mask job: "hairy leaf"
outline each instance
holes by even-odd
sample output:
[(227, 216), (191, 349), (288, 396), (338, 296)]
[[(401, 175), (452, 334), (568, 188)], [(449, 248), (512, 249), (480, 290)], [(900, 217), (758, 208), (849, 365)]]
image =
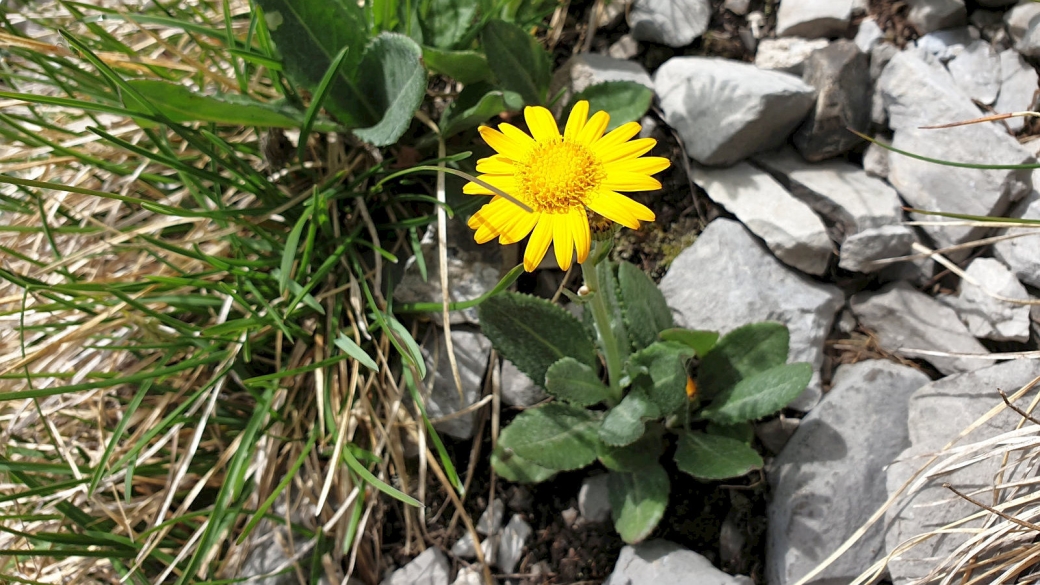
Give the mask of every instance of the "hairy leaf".
[(660, 332), (660, 338), (665, 341), (672, 341), (686, 345), (694, 350), (697, 356), (702, 358), (710, 352), (718, 340), (719, 336), (718, 332), (697, 330), (690, 330), (682, 328), (674, 328), (665, 330)]
[(757, 452), (744, 442), (733, 438), (696, 432), (688, 432), (681, 435), (675, 456), (675, 460), (679, 469), (699, 479), (706, 480), (717, 480), (743, 476), (753, 470), (761, 468), (764, 464)]
[(570, 357), (565, 357), (555, 363), (547, 370), (545, 389), (550, 395), (578, 406), (590, 406), (607, 399), (610, 395), (610, 390), (600, 379), (593, 368)]
[(571, 97), (570, 108), (579, 100), (588, 100), (591, 111), (606, 111), (610, 116), (607, 132), (625, 123), (639, 120), (648, 110), (652, 102), (654, 92), (649, 88), (639, 83), (631, 81), (607, 81), (592, 85)]
[(780, 410), (801, 394), (807, 386), (812, 376), (812, 367), (807, 363), (796, 363), (777, 366), (741, 380), (736, 386), (716, 396), (709, 406), (701, 411), (703, 416), (717, 422), (727, 424), (753, 420), (767, 416)]
[(692, 357), (694, 351), (687, 346), (672, 342), (657, 342), (631, 356), (627, 369), (635, 387), (642, 388), (650, 399), (658, 406), (661, 415), (668, 415), (685, 405), (688, 398), (686, 394), (687, 375), (684, 363)]
[(608, 479), (609, 495), (615, 527), (625, 542), (631, 544), (640, 542), (650, 535), (661, 519), (667, 506), (670, 487), (667, 471), (659, 464), (654, 464), (634, 473), (622, 472), (611, 472)]
[(628, 262), (621, 262), (618, 267), (618, 279), (620, 294), (624, 307), (628, 331), (634, 346), (638, 349), (648, 346), (656, 341), (659, 333), (674, 326), (673, 317), (665, 299), (655, 283), (639, 268)]
[(561, 403), (552, 403), (544, 406), (527, 410), (518, 415), (502, 432), (499, 439), (499, 445), (505, 452), (515, 454), (528, 461), (549, 469), (563, 471), (584, 467), (596, 459), (599, 447), (596, 432), (600, 422), (592, 412)]
[(704, 356), (698, 370), (698, 389), (704, 399), (710, 399), (722, 392), (732, 388), (742, 379), (787, 362), (789, 347), (789, 333), (784, 325), (774, 322), (762, 322), (746, 325), (734, 330), (722, 337), (711, 351)]
[(528, 105), (544, 105), (551, 76), (551, 67), (549, 55), (533, 36), (517, 25), (501, 20), (494, 19), (488, 22), (481, 33), (481, 38), (492, 72), (502, 88), (520, 94)]
[(606, 444), (612, 446), (626, 446), (636, 441), (645, 433), (645, 421), (657, 418), (661, 415), (659, 408), (641, 389), (637, 388), (628, 393), (619, 404), (608, 412), (598, 433), (600, 439)]
[(508, 452), (500, 446), (492, 452), (491, 463), (498, 475), (510, 481), (521, 483), (539, 483), (553, 477), (557, 472), (526, 460), (514, 453)]

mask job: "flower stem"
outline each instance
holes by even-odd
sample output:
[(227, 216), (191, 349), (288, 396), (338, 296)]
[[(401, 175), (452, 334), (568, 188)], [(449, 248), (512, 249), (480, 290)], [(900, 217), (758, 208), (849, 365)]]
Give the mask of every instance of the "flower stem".
[(622, 373), (621, 349), (611, 326), (612, 316), (608, 300), (602, 292), (601, 284), (597, 270), (598, 263), (605, 258), (609, 249), (609, 243), (596, 242), (588, 260), (581, 265), (586, 288), (589, 294), (589, 305), (592, 310), (600, 345), (605, 357), (611, 396), (610, 403), (612, 407), (622, 399), (622, 391), (620, 384)]

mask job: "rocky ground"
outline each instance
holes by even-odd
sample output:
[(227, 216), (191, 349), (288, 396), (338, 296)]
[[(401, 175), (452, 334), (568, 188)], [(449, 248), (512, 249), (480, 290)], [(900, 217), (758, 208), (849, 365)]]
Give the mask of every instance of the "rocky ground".
[[(725, 332), (748, 322), (776, 319), (791, 330), (791, 361), (809, 361), (817, 374), (787, 415), (758, 425), (759, 444), (771, 459), (764, 482), (679, 488), (653, 541), (625, 548), (611, 530), (603, 480), (569, 473), (542, 487), (501, 485), (490, 507), (485, 486), (473, 489), (475, 510), (495, 572), (508, 582), (643, 584), (795, 583), (863, 524), (921, 465), (916, 456), (937, 450), (1001, 400), (996, 390), (1013, 391), (1040, 374), (1040, 362), (989, 354), (1036, 349), (1040, 316), (1026, 303), (1040, 295), (1040, 240), (1017, 228), (1005, 235), (1028, 235), (962, 246), (1004, 232), (973, 226), (935, 225), (938, 218), (904, 211), (909, 208), (975, 215), (1004, 215), (1040, 219), (1040, 198), (1031, 169), (987, 170), (942, 166), (888, 152), (846, 130), (854, 128), (914, 154), (957, 162), (1034, 164), (1040, 147), (1031, 121), (1020, 118), (941, 129), (921, 128), (1037, 107), (1040, 4), (1002, 0), (780, 0), (633, 0), (614, 0), (597, 20), (597, 36), (562, 53), (556, 85), (578, 91), (592, 82), (619, 79), (641, 82), (656, 91), (655, 111), (644, 120), (644, 132), (661, 140), (656, 154), (673, 157), (664, 192), (643, 198), (659, 213), (657, 226), (622, 238), (618, 250), (657, 276), (681, 326)], [(950, 497), (941, 482), (970, 488), (990, 485), (999, 461), (988, 461), (947, 474), (916, 494), (912, 503), (895, 507), (854, 548), (811, 582), (845, 584), (907, 539), (973, 512), (972, 503)], [(429, 416), (442, 419), (482, 399), (491, 349), (472, 311), (453, 314), (453, 337), (466, 394), (461, 404), (434, 331), (427, 343), (433, 374)], [(384, 584), (481, 584), (470, 541), (458, 532), (389, 573)], [(516, 251), (473, 245), (461, 222), (454, 230), (450, 274), (455, 300), (472, 298), (492, 288)], [(902, 554), (887, 570), (896, 585), (920, 578), (967, 537), (951, 535)], [(508, 362), (491, 379), (499, 384), (504, 417), (545, 397)], [(436, 425), (454, 439), (464, 467), (475, 432), (489, 433), (476, 409)], [(436, 289), (410, 274), (400, 286), (401, 300), (439, 300)], [(547, 268), (521, 284), (527, 289), (551, 297), (563, 275)], [(1010, 429), (1017, 420), (1008, 412), (976, 431), (981, 439)], [(571, 18), (589, 20), (593, 4), (571, 3)]]

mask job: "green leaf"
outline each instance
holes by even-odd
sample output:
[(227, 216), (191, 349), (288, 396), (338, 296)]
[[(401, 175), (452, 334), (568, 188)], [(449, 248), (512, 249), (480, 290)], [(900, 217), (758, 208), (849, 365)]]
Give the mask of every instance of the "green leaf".
[(675, 457), (678, 468), (696, 478), (704, 480), (718, 480), (742, 476), (755, 469), (760, 469), (764, 463), (756, 451), (746, 444), (737, 439), (694, 432), (687, 432), (680, 437)]
[(627, 369), (635, 387), (644, 389), (649, 399), (657, 405), (661, 415), (668, 415), (685, 405), (688, 399), (686, 392), (687, 374), (684, 363), (693, 356), (693, 351), (687, 346), (672, 342), (657, 342), (631, 356)]
[(357, 137), (376, 146), (385, 146), (395, 143), (410, 125), (415, 112), (421, 104), (425, 94), (428, 76), (422, 63), (422, 52), (418, 44), (406, 36), (393, 33), (382, 33), (368, 46), (358, 69), (358, 87), (369, 96), (380, 117), (373, 126), (353, 130)]
[(294, 82), (314, 92), (335, 57), (344, 46), (348, 47), (342, 67), (334, 79), (325, 108), (343, 124), (352, 127), (371, 126), (381, 118), (381, 112), (359, 86), (355, 77), (369, 38), (369, 31), (365, 11), (354, 0), (256, 0), (263, 10), (268, 29), (281, 54), (286, 72)]
[[(267, 103), (257, 101), (247, 96), (232, 94), (213, 96), (200, 94), (183, 85), (148, 79), (138, 79), (126, 81), (156, 109), (173, 122), (180, 123), (201, 121), (223, 125), (289, 128), (298, 128), (301, 123), (299, 113)], [(121, 95), (125, 106), (130, 110), (145, 113), (150, 109), (127, 91)], [(149, 122), (144, 122), (141, 126), (155, 126)]]
[(363, 365), (375, 371), (380, 370), (375, 361), (353, 340), (351, 339), (341, 331), (334, 342), (336, 346)]
[(656, 341), (659, 333), (674, 326), (672, 314), (663, 295), (655, 283), (639, 268), (628, 262), (620, 262), (618, 268), (618, 284), (625, 311), (627, 328), (633, 344), (637, 350), (648, 346)]
[(660, 417), (661, 413), (658, 407), (646, 394), (642, 389), (636, 388), (629, 392), (620, 403), (608, 412), (598, 432), (599, 439), (609, 446), (624, 446), (634, 443), (645, 433), (645, 421)]
[(526, 410), (516, 417), (501, 433), (498, 445), (508, 453), (515, 454), (528, 461), (549, 469), (562, 471), (578, 469), (587, 465), (596, 459), (598, 451), (598, 441), (596, 433), (600, 421), (594, 414), (583, 409), (560, 403), (551, 403), (544, 406)]
[(726, 437), (738, 440), (748, 445), (752, 443), (755, 437), (754, 426), (747, 422), (743, 422), (731, 424), (726, 424), (711, 422), (706, 427), (705, 432), (710, 435)]
[(425, 46), (422, 48), (425, 65), (432, 71), (450, 77), (463, 84), (468, 85), (490, 79), (491, 73), (486, 56), (479, 52), (470, 50), (458, 51), (452, 51)]
[(797, 363), (777, 366), (741, 380), (735, 387), (718, 395), (709, 406), (701, 411), (703, 416), (718, 423), (729, 424), (758, 419), (777, 412), (799, 396), (806, 388), (812, 376), (812, 366), (807, 363)]
[(518, 111), (523, 108), (523, 99), (516, 92), (495, 90), (488, 84), (482, 82), (466, 87), (457, 98), (447, 109), (441, 120), (442, 134), (446, 137), (478, 126), (486, 122), (493, 117), (507, 111)]
[(578, 406), (590, 406), (609, 398), (610, 390), (600, 379), (593, 368), (570, 357), (565, 357), (555, 363), (547, 370), (545, 388), (548, 393), (557, 398)]
[(582, 324), (565, 310), (545, 300), (528, 295), (506, 292), (488, 299), (478, 307), (478, 315), (484, 334), (491, 340), (494, 347), (538, 385), (545, 387), (545, 375), (550, 366), (566, 356), (592, 367), (597, 363), (593, 343)]
[(703, 399), (710, 399), (722, 392), (731, 389), (742, 379), (787, 362), (789, 347), (789, 333), (784, 325), (774, 322), (762, 322), (746, 325), (734, 330), (722, 337), (713, 349), (704, 356), (698, 370), (698, 390)]
[(391, 315), (386, 315), (386, 320), (391, 332), (395, 334), (402, 346), (406, 350), (406, 354), (401, 357), (407, 357), (416, 367), (419, 373), (419, 377), (425, 379), (427, 373), (426, 366), (426, 362), (418, 345), (406, 327)]
[(616, 265), (608, 261), (601, 261), (595, 267), (598, 277), (600, 288), (595, 294), (601, 295), (605, 298), (610, 316), (610, 326), (618, 346), (623, 351), (622, 360), (630, 347), (629, 335), (626, 324), (616, 271)]
[(422, 31), (427, 44), (437, 48), (446, 49), (452, 48), (464, 38), (472, 23), (480, 2), (476, 0), (429, 0), (421, 19)]
[(698, 330), (690, 330), (682, 328), (675, 328), (661, 331), (659, 335), (662, 340), (681, 343), (693, 349), (698, 357), (703, 358), (715, 345), (719, 337), (718, 332)]
[(508, 452), (500, 446), (491, 453), (491, 463), (498, 475), (507, 480), (520, 483), (538, 483), (553, 477), (557, 471), (537, 465), (513, 453)]
[(639, 120), (648, 110), (653, 100), (653, 90), (639, 83), (631, 81), (608, 81), (595, 84), (572, 96), (568, 112), (578, 100), (588, 100), (590, 111), (606, 111), (610, 116), (607, 132), (625, 123)]
[(659, 463), (645, 468), (636, 473), (618, 472), (611, 472), (608, 477), (609, 494), (616, 531), (626, 543), (633, 544), (640, 542), (650, 535), (661, 519), (667, 507), (670, 485), (667, 472)]
[(544, 105), (551, 76), (550, 57), (543, 47), (521, 27), (511, 23), (496, 19), (488, 22), (481, 33), (481, 38), (492, 72), (502, 88), (520, 94), (528, 105)]
[(663, 439), (664, 427), (659, 424), (654, 424), (637, 441), (625, 446), (610, 446), (602, 442), (598, 458), (600, 462), (610, 470), (634, 472), (652, 465), (656, 465), (665, 448), (665, 443)]

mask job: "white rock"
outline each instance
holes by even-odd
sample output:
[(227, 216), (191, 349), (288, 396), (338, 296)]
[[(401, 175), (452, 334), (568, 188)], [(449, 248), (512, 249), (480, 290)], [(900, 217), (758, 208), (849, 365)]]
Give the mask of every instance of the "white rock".
[(508, 406), (523, 407), (532, 406), (548, 398), (548, 395), (525, 374), (518, 369), (513, 363), (503, 359), (501, 369), (500, 388), (502, 402)]
[(649, 41), (675, 47), (682, 47), (691, 43), (706, 31), (711, 17), (711, 6), (709, 0), (635, 0), (628, 14), (628, 20), (631, 36), (640, 41)]
[(742, 16), (747, 14), (749, 9), (750, 0), (725, 0), (723, 7), (734, 14)]
[(610, 81), (628, 81), (638, 83), (653, 90), (653, 83), (645, 68), (637, 62), (591, 53), (579, 53), (570, 58), (554, 73), (549, 93), (554, 96), (561, 90), (565, 90), (559, 102), (565, 104), (569, 102), (573, 94), (579, 93), (592, 85)]
[(854, 0), (782, 0), (778, 11), (776, 32), (778, 36), (794, 36), (812, 38), (842, 36), (848, 28), (852, 14)]
[(502, 524), (505, 508), (504, 502), (500, 499), (496, 498), (491, 506), (483, 511), (475, 527), (478, 533), (484, 535), (488, 535), (498, 531)]
[[(1011, 113), (1025, 111), (1031, 109), (1038, 87), (1038, 73), (1015, 49), (1008, 49), (1000, 53), (1001, 71), (1001, 83), (1000, 92), (994, 108), (997, 113)], [(1024, 118), (1018, 117), (1003, 121), (1014, 133), (1024, 126)]]
[(977, 258), (971, 262), (965, 271), (969, 278), (979, 284), (974, 284), (967, 279), (962, 280), (959, 295), (945, 299), (956, 311), (969, 330), (977, 337), (999, 341), (1010, 341), (1025, 342), (1029, 340), (1030, 330), (1029, 305), (1008, 302), (994, 298), (987, 291), (1005, 298), (1028, 300), (1028, 293), (1003, 262), (992, 258)]
[[(931, 381), (922, 371), (883, 360), (870, 360), (839, 367), (834, 375), (832, 388), (817, 407), (806, 416), (787, 445), (770, 466), (768, 476), (773, 489), (769, 513), (767, 556), (767, 580), (772, 585), (785, 585), (798, 581), (832, 553), (888, 499), (885, 487), (879, 480), (888, 464), (908, 446), (907, 413), (911, 393)], [(884, 533), (879, 523), (873, 527), (852, 549), (808, 583), (815, 584), (850, 582), (883, 555)]]
[(806, 273), (817, 275), (824, 274), (835, 251), (822, 220), (804, 203), (794, 197), (766, 172), (759, 170), (747, 163), (739, 163), (731, 167), (722, 169), (710, 169), (694, 165), (691, 177), (693, 181), (705, 190), (710, 198), (735, 216), (753, 233), (764, 240), (767, 246), (781, 261)]
[(779, 151), (758, 156), (755, 160), (787, 184), (792, 194), (808, 204), (831, 224), (831, 238), (841, 244), (839, 265), (849, 270), (873, 270), (870, 261), (907, 254), (912, 244), (910, 229), (900, 225), (902, 221), (901, 203), (896, 192), (882, 180), (872, 177), (854, 165), (840, 160), (833, 160), (812, 164), (806, 162), (788, 148)]
[(810, 363), (816, 372), (808, 389), (792, 405), (792, 409), (809, 410), (820, 396), (818, 371), (823, 361), (822, 347), (836, 313), (843, 305), (843, 296), (838, 288), (817, 283), (787, 268), (773, 256), (738, 222), (717, 218), (700, 234), (695, 242), (675, 259), (661, 282), (661, 288), (680, 326), (717, 331), (723, 334), (746, 324), (767, 320), (782, 322), (790, 329), (790, 361)]
[(850, 298), (850, 307), (861, 324), (876, 333), (880, 346), (887, 351), (928, 361), (941, 372), (947, 375), (969, 371), (985, 367), (991, 363), (987, 360), (962, 357), (943, 357), (927, 355), (906, 354), (901, 351), (907, 349), (972, 354), (985, 354), (989, 353), (966, 328), (952, 309), (929, 296), (916, 290), (904, 282), (897, 282), (886, 286), (876, 292), (862, 292)]
[[(948, 377), (931, 383), (917, 390), (910, 399), (908, 425), (911, 445), (887, 470), (887, 492), (892, 495), (934, 454), (991, 409), (1003, 405), (997, 390), (1001, 389), (1010, 394), (1040, 374), (1040, 360), (1013, 360), (969, 373)], [(908, 539), (934, 530), (955, 520), (959, 520), (980, 511), (977, 506), (953, 495), (943, 484), (947, 482), (962, 492), (986, 500), (1002, 465), (1005, 450), (993, 448), (983, 450), (992, 456), (951, 472), (936, 475), (910, 499), (904, 498), (887, 511), (884, 523), (887, 528), (886, 543), (889, 552)], [(970, 536), (962, 533), (948, 533), (939, 538), (933, 538), (904, 551), (889, 563), (888, 569), (895, 585), (905, 585), (924, 576)], [(964, 445), (991, 438), (1013, 429), (1022, 417), (1006, 408), (958, 443)], [(1011, 484), (1029, 479), (1012, 464), (1000, 481)], [(958, 527), (969, 530), (981, 527), (979, 520)]]
[(501, 571), (508, 574), (514, 573), (521, 559), (526, 542), (532, 532), (532, 528), (518, 515), (514, 515), (501, 533), (501, 538), (498, 551), (498, 566)]
[(622, 550), (613, 572), (602, 584), (607, 585), (752, 585), (752, 579), (742, 576), (731, 576), (714, 567), (709, 560), (698, 554), (671, 542), (663, 540), (654, 540), (631, 546), (625, 546)]
[(435, 548), (429, 548), (403, 567), (393, 572), (390, 576), (383, 580), (382, 585), (449, 585), (450, 566), (445, 554)]
[(881, 42), (884, 38), (884, 32), (877, 23), (874, 18), (867, 18), (860, 22), (854, 41), (862, 52), (869, 54), (875, 45)]
[(481, 571), (478, 566), (474, 566), (470, 567), (465, 567), (459, 570), (455, 580), (451, 585), (485, 585)]
[[(1014, 238), (997, 242), (994, 246), (994, 255), (1011, 268), (1016, 277), (1022, 282), (1031, 286), (1040, 287), (1040, 229), (1032, 227), (1030, 228), (1014, 228), (1007, 230), (1008, 235), (1020, 235)], [(1040, 193), (1033, 191), (1010, 215), (1014, 217), (1036, 220), (1040, 220)]]
[(1034, 20), (1022, 37), (1016, 43), (1015, 48), (1023, 55), (1029, 57), (1036, 57), (1040, 56), (1040, 21)]
[(718, 58), (692, 57), (675, 57), (665, 62), (654, 75), (655, 87), (665, 120), (683, 139), (689, 155), (700, 163), (708, 165), (730, 165), (754, 153), (774, 148), (782, 144), (803, 119), (815, 101), (815, 89), (795, 77), (781, 72), (764, 70), (749, 64)]
[[(1021, 164), (1033, 163), (1035, 159), (997, 124), (973, 124), (939, 130), (924, 130), (923, 126), (969, 120), (979, 117), (980, 112), (957, 86), (950, 75), (937, 64), (929, 64), (916, 55), (904, 52), (895, 56), (886, 68), (879, 82), (879, 89), (888, 111), (889, 125), (894, 131), (893, 147), (936, 159), (984, 163)], [(957, 168), (923, 161), (904, 156), (890, 157), (889, 180), (903, 198), (916, 208), (974, 215), (1000, 215), (1013, 203), (1031, 190), (1031, 175), (1029, 170), (986, 170)], [(978, 238), (985, 230), (981, 228), (933, 226), (923, 228), (941, 248)], [(950, 255), (955, 260), (963, 259), (965, 252)]]
[(624, 34), (608, 48), (608, 55), (615, 59), (632, 59), (638, 55), (640, 48), (639, 42), (630, 35)]
[(889, 151), (875, 143), (870, 143), (864, 153), (862, 163), (864, 171), (870, 175), (882, 179), (886, 179), (889, 173)]
[(590, 522), (603, 522), (610, 519), (612, 510), (609, 499), (608, 477), (607, 473), (586, 478), (582, 483), (578, 497), (578, 505), (581, 516)]
[(967, 19), (967, 14), (964, 0), (906, 0), (909, 7), (907, 19), (920, 33), (926, 33), (941, 29), (948, 28), (964, 24)]
[(757, 67), (764, 69), (781, 71), (801, 76), (804, 69), (804, 64), (813, 52), (829, 45), (828, 39), (806, 39), (794, 37), (763, 39), (758, 43), (754, 62)]
[(979, 39), (979, 35), (969, 27), (958, 27), (934, 31), (924, 35), (915, 41), (915, 46), (928, 54), (938, 58), (941, 62), (945, 63), (954, 58), (968, 46)]
[(870, 124), (872, 88), (868, 56), (859, 50), (854, 42), (846, 39), (840, 39), (813, 53), (805, 65), (803, 80), (817, 89), (817, 100), (808, 117), (793, 135), (792, 142), (806, 160), (819, 161), (845, 153), (864, 141), (849, 129), (867, 133)]
[(1040, 3), (1033, 2), (1030, 0), (1023, 0), (1005, 14), (1004, 20), (1006, 24), (1008, 32), (1014, 42), (1017, 42), (1022, 39), (1026, 32), (1035, 21), (1040, 20)]
[(979, 40), (970, 44), (947, 64), (947, 68), (960, 88), (971, 98), (986, 105), (992, 105), (996, 100), (1001, 88), (1001, 58), (988, 41)]
[[(479, 398), (491, 349), (491, 342), (481, 333), (452, 328), (452, 338), (462, 386), (462, 401), (455, 383), (445, 345), (443, 333), (437, 330), (436, 339), (430, 351), (423, 349), (427, 364), (427, 377), (424, 383), (429, 396), (425, 400), (429, 418), (433, 420), (451, 415), (475, 403)], [(475, 429), (477, 411), (434, 423), (435, 428), (439, 431), (460, 439), (470, 439)]]

